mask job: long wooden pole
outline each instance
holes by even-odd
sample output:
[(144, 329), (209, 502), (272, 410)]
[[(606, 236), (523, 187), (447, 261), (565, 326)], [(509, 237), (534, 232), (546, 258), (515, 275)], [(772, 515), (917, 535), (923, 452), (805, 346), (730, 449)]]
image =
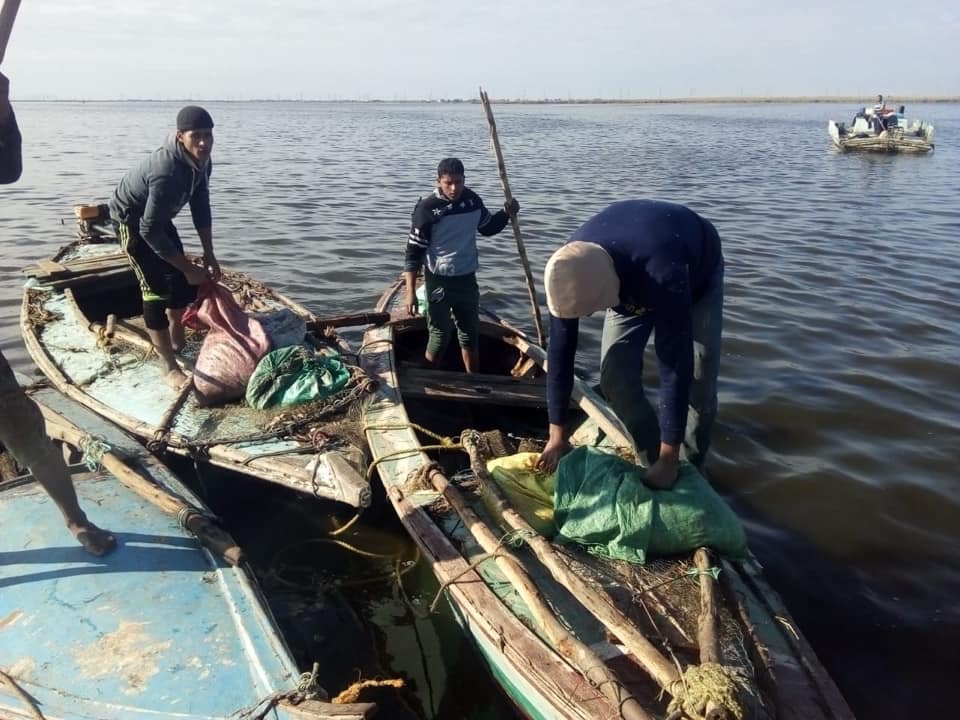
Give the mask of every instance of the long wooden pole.
[[(723, 664), (723, 657), (719, 642), (717, 630), (717, 610), (716, 593), (714, 576), (710, 572), (712, 564), (708, 549), (701, 547), (694, 552), (694, 562), (699, 574), (699, 582), (701, 593), (701, 607), (698, 619), (698, 629), (697, 633), (700, 659), (701, 664)], [(707, 700), (703, 720), (730, 720), (730, 712), (712, 700)]]
[[(120, 483), (163, 511), (177, 518), (186, 529), (195, 535), (202, 544), (234, 566), (240, 565), (244, 559), (243, 552), (230, 535), (214, 523), (200, 510), (166, 489), (144, 478), (131, 468), (125, 460), (112, 451), (106, 451), (100, 461), (102, 466), (114, 476)], [(85, 437), (83, 432), (58, 420), (54, 413), (44, 411), (48, 436), (79, 448)]]
[(624, 720), (650, 720), (650, 716), (635, 697), (630, 693), (596, 654), (565, 627), (544, 600), (519, 559), (505, 548), (492, 530), (466, 503), (458, 490), (450, 483), (439, 469), (433, 469), (429, 474), (429, 480), (433, 486), (455, 510), (468, 530), (486, 552), (493, 554), (498, 565), (529, 610), (534, 619), (549, 639), (553, 649), (564, 657), (601, 693), (608, 699)]
[(0, 11), (0, 63), (2, 63), (14, 22), (17, 13), (20, 5), (20, 0), (4, 0), (2, 11)]
[[(517, 215), (511, 213), (510, 218), (519, 254), (522, 264), (534, 318), (538, 341), (540, 347), (545, 347), (545, 339), (540, 311), (533, 279), (520, 230)], [(513, 197), (506, 171), (495, 122), (487, 94), (484, 90), (479, 88), (480, 96), (485, 112), (490, 132), (493, 147), (497, 162), (503, 190), (507, 203), (511, 202)]]

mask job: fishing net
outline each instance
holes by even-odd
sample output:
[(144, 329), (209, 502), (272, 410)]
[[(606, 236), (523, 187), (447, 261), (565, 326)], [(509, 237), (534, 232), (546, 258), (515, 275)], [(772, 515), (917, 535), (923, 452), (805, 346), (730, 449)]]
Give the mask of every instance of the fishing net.
[[(768, 716), (757, 686), (753, 652), (749, 634), (735, 613), (735, 608), (724, 600), (717, 582), (716, 633), (721, 663), (701, 663), (698, 642), (698, 625), (701, 612), (702, 593), (700, 582), (702, 572), (694, 563), (692, 553), (666, 557), (648, 557), (644, 565), (593, 554), (578, 545), (553, 545), (572, 573), (608, 596), (612, 603), (681, 672), (681, 679), (672, 690), (674, 702), (667, 710), (669, 695), (651, 696), (650, 701), (662, 707), (667, 715), (676, 712), (676, 717), (703, 717), (706, 701), (723, 706), (732, 718), (762, 718)], [(478, 450), (484, 465), (493, 458), (513, 456), (521, 446), (529, 448), (536, 445), (509, 437), (498, 431), (479, 433)], [(508, 537), (516, 533), (483, 502), (483, 492), (477, 486), (475, 475), (470, 481), (462, 472), (450, 478), (465, 494), (473, 498), (475, 508), (487, 508), (483, 513)], [(513, 550), (534, 568), (537, 564), (532, 551), (526, 547)], [(717, 580), (723, 571), (715, 557), (711, 557), (712, 565), (707, 572)], [(439, 516), (447, 514), (446, 527), (452, 526), (448, 512), (437, 506), (430, 511)]]
[(42, 328), (46, 325), (62, 318), (62, 314), (50, 310), (45, 307), (45, 302), (49, 295), (47, 291), (30, 288), (26, 290), (27, 306), (27, 319), (30, 325), (36, 328)]

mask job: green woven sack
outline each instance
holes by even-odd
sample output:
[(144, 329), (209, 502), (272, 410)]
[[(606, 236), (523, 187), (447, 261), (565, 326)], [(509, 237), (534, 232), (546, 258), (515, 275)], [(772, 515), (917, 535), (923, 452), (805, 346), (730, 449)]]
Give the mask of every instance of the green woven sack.
[(261, 359), (247, 384), (246, 399), (249, 405), (257, 409), (267, 409), (284, 408), (327, 398), (342, 389), (349, 381), (351, 373), (336, 353), (319, 355), (303, 345), (294, 345), (272, 351)]
[(643, 483), (643, 469), (617, 456), (588, 447), (579, 447), (563, 458), (557, 468), (554, 507), (559, 542), (573, 542), (586, 546), (591, 552), (636, 563), (645, 563), (647, 556), (667, 556), (689, 552), (701, 546), (707, 546), (727, 556), (742, 557), (747, 553), (746, 537), (742, 525), (734, 512), (692, 465), (682, 462), (678, 480), (671, 490), (653, 490)]

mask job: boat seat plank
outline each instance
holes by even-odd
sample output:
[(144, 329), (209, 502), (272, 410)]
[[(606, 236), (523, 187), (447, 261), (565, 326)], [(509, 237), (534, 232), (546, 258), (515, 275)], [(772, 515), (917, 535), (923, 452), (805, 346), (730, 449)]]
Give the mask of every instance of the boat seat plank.
[(89, 259), (77, 260), (64, 263), (45, 259), (38, 260), (35, 264), (24, 269), (24, 275), (42, 280), (64, 280), (82, 275), (101, 274), (109, 271), (128, 267), (129, 262), (122, 252)]
[(516, 406), (541, 408), (546, 407), (546, 387), (544, 378), (519, 378), (502, 375), (476, 373), (472, 374), (423, 368), (402, 364), (398, 369), (400, 393), (406, 398), (426, 398), (455, 400), (465, 402), (491, 404), (500, 403)]

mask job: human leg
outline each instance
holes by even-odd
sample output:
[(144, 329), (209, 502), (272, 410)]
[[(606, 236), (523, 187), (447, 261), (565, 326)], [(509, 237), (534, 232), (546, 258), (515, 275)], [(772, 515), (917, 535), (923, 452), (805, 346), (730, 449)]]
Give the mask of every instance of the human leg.
[(166, 311), (172, 348), (174, 353), (180, 353), (186, 345), (185, 330), (182, 321), (183, 314), (187, 306), (196, 300), (197, 294), (197, 287), (189, 285), (182, 273), (175, 271), (168, 279), (171, 295)]
[(162, 363), (165, 383), (176, 389), (185, 381), (185, 376), (180, 369), (175, 357), (174, 346), (171, 336), (171, 324), (167, 314), (167, 304), (170, 297), (170, 279), (176, 270), (156, 255), (145, 243), (133, 227), (120, 222), (118, 229), (121, 245), (139, 282), (143, 303), (143, 316), (148, 336)]
[(643, 370), (644, 352), (652, 330), (652, 320), (645, 316), (624, 315), (607, 309), (603, 330), (601, 349), (601, 388), (614, 411), (629, 431), (639, 452), (646, 455), (646, 464), (652, 464), (659, 455), (660, 437), (658, 416), (645, 394), (643, 387)]
[(724, 271), (722, 265), (715, 274), (706, 293), (692, 308), (692, 327), (694, 358), (694, 368), (689, 397), (689, 404), (684, 445), (685, 458), (698, 467), (704, 462), (710, 443), (710, 433), (718, 411), (717, 390), (721, 348)]
[(425, 360), (430, 364), (434, 364), (442, 356), (448, 345), (453, 326), (450, 303), (444, 285), (438, 277), (427, 272), (424, 277), (424, 281), (428, 300), (425, 310), (425, 315), (428, 331), (428, 340), (425, 352)]
[(143, 306), (143, 316), (149, 338), (160, 359), (163, 366), (164, 382), (172, 388), (179, 388), (186, 378), (178, 365), (171, 336), (170, 323), (166, 306), (164, 301), (159, 299), (144, 299)]
[(117, 542), (113, 535), (90, 522), (81, 508), (71, 479), (63, 459), (46, 435), (43, 417), (38, 407), (19, 386), (5, 358), (0, 354), (0, 440), (21, 466), (28, 468), (62, 513), (66, 526), (88, 552), (95, 555), (102, 555), (114, 548)]
[(457, 277), (447, 286), (450, 295), (453, 315), (457, 330), (457, 335), (464, 367), (467, 373), (474, 373), (479, 371), (479, 289), (475, 274), (471, 273), (467, 276)]

